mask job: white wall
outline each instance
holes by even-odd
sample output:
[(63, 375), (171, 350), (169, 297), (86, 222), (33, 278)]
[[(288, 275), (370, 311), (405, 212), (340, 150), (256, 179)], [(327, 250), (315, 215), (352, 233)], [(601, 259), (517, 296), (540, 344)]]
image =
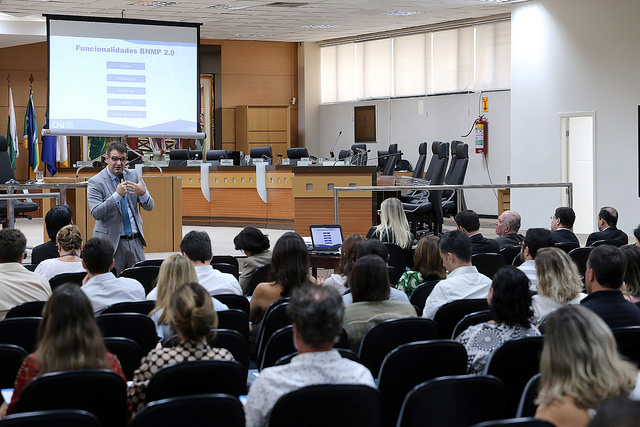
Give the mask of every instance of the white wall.
[[(640, 2), (636, 0), (618, 0), (611, 2), (592, 0), (534, 0), (514, 5), (512, 10), (511, 71), (511, 168), (514, 182), (552, 182), (561, 180), (561, 113), (595, 112), (595, 206), (615, 206), (619, 212), (619, 227), (630, 234), (640, 220), (636, 214), (640, 208), (638, 196), (638, 106), (640, 102), (640, 51), (637, 46), (640, 35), (637, 19), (640, 14)], [(560, 202), (560, 193), (556, 191), (514, 192), (511, 198), (512, 208), (522, 213), (524, 228), (549, 226), (549, 217)]]

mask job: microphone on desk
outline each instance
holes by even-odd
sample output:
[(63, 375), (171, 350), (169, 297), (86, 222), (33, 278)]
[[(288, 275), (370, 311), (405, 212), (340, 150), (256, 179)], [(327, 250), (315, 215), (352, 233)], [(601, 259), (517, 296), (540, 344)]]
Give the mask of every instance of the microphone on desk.
[(335, 156), (334, 151), (339, 139), (342, 134), (342, 130), (340, 130), (338, 134), (334, 144), (332, 148), (329, 153), (330, 154), (330, 158), (335, 158)]
[(282, 153), (278, 153), (275, 155), (279, 158), (278, 159), (274, 165), (274, 166), (279, 164), (282, 161), (283, 155)]

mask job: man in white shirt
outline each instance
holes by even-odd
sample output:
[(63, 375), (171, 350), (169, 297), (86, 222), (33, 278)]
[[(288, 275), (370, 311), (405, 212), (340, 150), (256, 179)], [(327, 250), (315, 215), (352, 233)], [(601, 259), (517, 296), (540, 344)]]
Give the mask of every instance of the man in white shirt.
[(376, 388), (375, 382), (369, 370), (360, 364), (342, 357), (338, 351), (333, 348), (333, 344), (341, 331), (345, 311), (339, 294), (333, 288), (318, 286), (305, 286), (295, 290), (287, 309), (293, 325), (294, 344), (299, 353), (289, 364), (267, 368), (262, 371), (250, 388), (245, 409), (246, 427), (261, 427), (267, 425), (272, 408), (281, 396), (302, 387), (317, 384), (361, 384)]
[(441, 281), (436, 285), (426, 301), (422, 317), (433, 319), (438, 309), (447, 302), (461, 299), (478, 298), (486, 298), (491, 286), (491, 279), (478, 272), (475, 266), (471, 265), (471, 243), (466, 233), (460, 230), (453, 230), (441, 236), (439, 243), (439, 248), (443, 263), (449, 274), (447, 279)]
[(530, 282), (530, 291), (537, 291), (537, 276), (535, 264), (535, 260), (538, 250), (547, 247), (555, 247), (555, 240), (550, 230), (542, 228), (532, 228), (527, 231), (523, 242), (520, 257), (524, 261), (518, 268), (526, 274)]
[(211, 242), (210, 238), (206, 232), (196, 231), (191, 231), (183, 237), (180, 245), (180, 249), (183, 255), (187, 257), (194, 265), (198, 278), (199, 284), (205, 288), (211, 295), (222, 294), (229, 294), (244, 295), (238, 281), (233, 275), (227, 273), (223, 273), (215, 269), (211, 265), (211, 261), (213, 256)]
[(83, 281), (82, 289), (89, 299), (95, 312), (99, 313), (112, 304), (120, 302), (145, 300), (145, 289), (137, 280), (129, 278), (116, 278), (111, 271), (114, 265), (114, 248), (109, 240), (101, 238), (92, 238), (85, 243), (82, 254), (82, 263), (87, 271), (87, 275)]

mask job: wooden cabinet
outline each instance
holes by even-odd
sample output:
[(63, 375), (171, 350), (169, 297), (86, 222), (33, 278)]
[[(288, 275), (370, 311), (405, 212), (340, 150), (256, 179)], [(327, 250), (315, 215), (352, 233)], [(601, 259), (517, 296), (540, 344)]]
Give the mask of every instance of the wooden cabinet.
[(261, 106), (243, 105), (236, 107), (236, 150), (244, 151), (248, 155), (252, 147), (271, 146), (274, 159), (278, 152), (286, 156), (286, 151), (290, 146), (291, 142), (290, 133), (290, 107), (287, 105), (275, 105)]

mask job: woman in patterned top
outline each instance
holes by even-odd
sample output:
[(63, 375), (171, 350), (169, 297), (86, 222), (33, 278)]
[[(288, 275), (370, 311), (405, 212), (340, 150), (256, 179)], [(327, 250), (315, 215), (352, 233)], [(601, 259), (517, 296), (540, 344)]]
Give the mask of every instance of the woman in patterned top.
[(446, 270), (443, 264), (438, 245), (439, 237), (435, 236), (426, 236), (419, 241), (415, 250), (413, 264), (414, 271), (407, 271), (402, 274), (396, 287), (404, 292), (410, 297), (414, 290), (421, 284), (427, 281), (436, 280), (441, 280), (446, 278)]
[(218, 319), (210, 296), (204, 288), (195, 282), (189, 282), (178, 288), (173, 296), (168, 310), (166, 314), (171, 327), (180, 336), (180, 342), (174, 347), (153, 349), (142, 359), (140, 368), (135, 371), (133, 382), (129, 388), (128, 393), (135, 411), (139, 410), (144, 404), (148, 383), (154, 373), (164, 366), (181, 362), (217, 359), (234, 360), (233, 356), (225, 349), (210, 347), (207, 342), (207, 336), (210, 330), (217, 328)]
[(529, 290), (529, 280), (523, 272), (512, 266), (507, 266), (499, 269), (493, 278), (492, 284), (487, 298), (491, 313), (494, 320), (476, 325), (471, 326), (454, 339), (464, 345), (467, 351), (467, 370), (469, 374), (481, 374), (491, 353), (507, 341), (527, 336), (538, 336), (541, 332), (530, 322), (533, 314), (531, 307), (531, 296)]

